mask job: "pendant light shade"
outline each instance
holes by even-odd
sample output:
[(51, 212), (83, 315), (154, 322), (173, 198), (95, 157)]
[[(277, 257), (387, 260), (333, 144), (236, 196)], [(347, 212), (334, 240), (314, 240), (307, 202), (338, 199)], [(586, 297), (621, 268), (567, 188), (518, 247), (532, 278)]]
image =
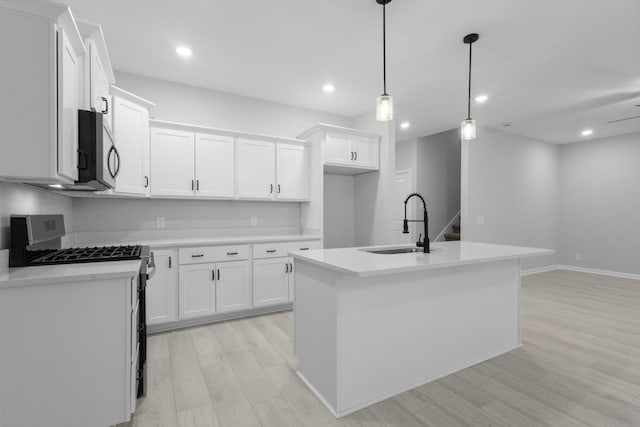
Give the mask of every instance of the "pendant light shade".
[(479, 39), (479, 35), (476, 33), (472, 33), (467, 35), (462, 39), (465, 44), (469, 44), (469, 66), (468, 89), (468, 114), (466, 119), (462, 121), (461, 128), (461, 136), (462, 140), (472, 140), (476, 138), (476, 122), (471, 118), (470, 111), (471, 89), (471, 75), (472, 53), (472, 44)]
[(393, 119), (393, 101), (392, 97), (386, 94), (382, 94), (377, 98), (376, 109), (376, 119), (379, 121), (388, 121)]
[(377, 98), (376, 107), (376, 119), (379, 121), (389, 121), (393, 119), (393, 100), (391, 96), (387, 94), (386, 89), (386, 5), (392, 1), (390, 0), (376, 0), (377, 3), (383, 5), (383, 93)]

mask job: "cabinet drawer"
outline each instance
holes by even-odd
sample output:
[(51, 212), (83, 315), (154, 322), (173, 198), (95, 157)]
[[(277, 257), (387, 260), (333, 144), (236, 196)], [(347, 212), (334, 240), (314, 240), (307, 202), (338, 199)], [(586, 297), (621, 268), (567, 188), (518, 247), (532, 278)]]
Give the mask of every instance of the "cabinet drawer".
[(179, 264), (190, 264), (225, 261), (240, 260), (248, 259), (249, 249), (248, 245), (234, 245), (232, 246), (212, 246), (204, 247), (182, 248), (179, 249)]
[(253, 246), (253, 258), (256, 259), (267, 258), (284, 257), (288, 256), (289, 251), (312, 249), (320, 248), (320, 240), (316, 241), (306, 241), (284, 242), (257, 244)]

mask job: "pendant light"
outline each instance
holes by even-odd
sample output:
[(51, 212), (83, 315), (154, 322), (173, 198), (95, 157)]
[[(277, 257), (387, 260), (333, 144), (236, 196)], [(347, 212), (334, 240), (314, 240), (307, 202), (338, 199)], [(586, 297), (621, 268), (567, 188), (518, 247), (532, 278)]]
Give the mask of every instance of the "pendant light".
[(475, 120), (472, 119), (470, 113), (471, 91), (471, 75), (472, 53), (472, 44), (479, 39), (479, 35), (476, 33), (472, 33), (467, 35), (462, 39), (465, 44), (469, 44), (469, 71), (468, 94), (468, 114), (466, 120), (462, 121), (461, 128), (461, 134), (462, 140), (471, 140), (476, 138), (476, 125)]
[(393, 117), (393, 100), (391, 96), (386, 93), (386, 12), (386, 5), (392, 1), (390, 0), (376, 0), (377, 3), (383, 5), (383, 93), (377, 98), (376, 109), (376, 119), (379, 121), (390, 121)]

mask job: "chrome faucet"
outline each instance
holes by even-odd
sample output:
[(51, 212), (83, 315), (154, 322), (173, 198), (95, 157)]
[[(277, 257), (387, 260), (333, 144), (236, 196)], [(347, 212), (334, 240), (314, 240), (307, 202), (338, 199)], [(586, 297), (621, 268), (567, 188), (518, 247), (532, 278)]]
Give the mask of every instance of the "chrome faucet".
[(424, 215), (423, 219), (424, 227), (425, 239), (421, 241), (422, 234), (421, 233), (416, 244), (417, 247), (423, 247), (423, 253), (430, 253), (430, 244), (428, 234), (428, 216), (426, 204), (424, 198), (421, 194), (417, 193), (412, 193), (404, 200), (404, 208), (405, 212), (403, 224), (403, 234), (409, 234), (408, 222), (420, 222), (420, 220), (407, 220), (407, 204), (410, 199), (415, 196), (419, 198), (422, 202), (424, 211)]

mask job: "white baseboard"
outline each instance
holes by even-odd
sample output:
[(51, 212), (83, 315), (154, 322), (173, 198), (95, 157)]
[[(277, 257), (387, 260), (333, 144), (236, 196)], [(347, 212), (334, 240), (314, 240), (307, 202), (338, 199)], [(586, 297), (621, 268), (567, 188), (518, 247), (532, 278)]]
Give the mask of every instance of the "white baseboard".
[(589, 268), (567, 265), (551, 265), (543, 267), (530, 269), (521, 271), (521, 276), (525, 276), (540, 273), (557, 270), (564, 270), (594, 274), (614, 277), (631, 279), (636, 280), (640, 280), (640, 274), (636, 274)]
[(558, 265), (556, 269), (560, 269), (586, 273), (602, 275), (614, 277), (625, 278), (629, 279), (640, 280), (640, 274), (636, 274), (620, 272), (605, 270), (596, 269), (567, 265)]
[(535, 268), (524, 270), (521, 271), (521, 276), (525, 276), (544, 272), (553, 271), (559, 269), (560, 265), (549, 265), (551, 266), (547, 266)]

